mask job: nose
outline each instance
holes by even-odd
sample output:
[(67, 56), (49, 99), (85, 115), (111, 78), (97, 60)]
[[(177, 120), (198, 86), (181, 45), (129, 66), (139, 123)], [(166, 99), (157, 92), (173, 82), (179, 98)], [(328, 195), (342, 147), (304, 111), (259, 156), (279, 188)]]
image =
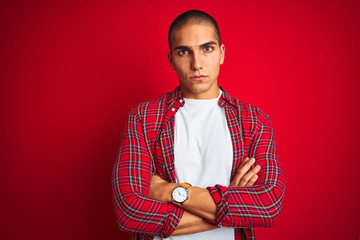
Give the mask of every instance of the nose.
[(198, 70), (203, 68), (200, 54), (196, 52), (195, 51), (192, 55), (191, 64), (191, 69), (194, 70)]

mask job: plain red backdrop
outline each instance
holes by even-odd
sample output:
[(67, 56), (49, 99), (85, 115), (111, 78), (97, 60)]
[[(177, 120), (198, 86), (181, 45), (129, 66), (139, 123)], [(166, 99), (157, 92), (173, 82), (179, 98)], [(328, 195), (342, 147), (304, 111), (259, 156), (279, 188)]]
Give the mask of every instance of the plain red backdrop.
[(359, 1), (176, 1), (73, 1), (2, 1), (0, 8), (0, 97), (1, 101), (0, 222), (0, 239), (127, 239), (130, 235), (119, 230), (113, 212), (111, 193), (111, 171), (118, 149), (122, 127), (130, 108), (136, 103), (158, 96), (175, 88), (179, 81), (167, 62), (167, 29), (174, 17), (188, 9), (200, 9), (208, 12), (218, 20), (226, 50), (226, 58), (219, 77), (220, 84), (234, 96), (259, 107), (271, 116), (277, 142), (278, 153), (287, 177), (287, 188), (282, 212), (273, 229), (260, 229), (256, 231), (257, 239), (359, 239), (360, 213), (360, 141), (359, 112), (360, 48)]

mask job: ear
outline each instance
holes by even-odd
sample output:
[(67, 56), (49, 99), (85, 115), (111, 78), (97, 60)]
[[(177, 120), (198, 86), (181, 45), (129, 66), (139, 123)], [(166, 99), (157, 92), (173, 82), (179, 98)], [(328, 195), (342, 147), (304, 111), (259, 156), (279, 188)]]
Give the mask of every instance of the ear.
[(220, 64), (221, 66), (224, 62), (225, 56), (225, 48), (224, 44), (221, 44), (220, 49)]
[(169, 50), (168, 53), (168, 60), (170, 64), (172, 69), (175, 70), (175, 67), (173, 63), (172, 54)]

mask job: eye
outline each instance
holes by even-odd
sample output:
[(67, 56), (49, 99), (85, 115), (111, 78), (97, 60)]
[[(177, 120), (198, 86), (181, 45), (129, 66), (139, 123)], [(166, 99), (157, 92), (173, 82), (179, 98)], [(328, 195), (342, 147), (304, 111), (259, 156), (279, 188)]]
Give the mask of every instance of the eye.
[(181, 50), (177, 53), (180, 55), (184, 55), (189, 53), (189, 51), (187, 50)]
[(204, 51), (207, 52), (211, 52), (213, 49), (214, 48), (210, 46), (206, 46), (205, 48), (204, 46)]

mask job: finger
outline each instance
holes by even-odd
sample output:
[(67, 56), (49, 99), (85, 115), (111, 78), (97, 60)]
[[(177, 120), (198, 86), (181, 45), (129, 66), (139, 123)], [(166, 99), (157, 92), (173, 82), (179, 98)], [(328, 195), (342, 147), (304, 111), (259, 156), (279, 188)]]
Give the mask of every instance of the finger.
[(247, 184), (253, 176), (257, 174), (260, 170), (262, 168), (258, 165), (257, 165), (247, 173), (244, 176), (240, 181), (239, 185), (237, 186), (242, 187), (243, 187), (247, 185)]
[(240, 182), (243, 177), (248, 171), (253, 164), (254, 164), (255, 160), (256, 159), (252, 158), (250, 159), (244, 163), (244, 165), (240, 167), (240, 165), (230, 185), (230, 187), (234, 187), (238, 186)]
[(242, 167), (245, 163), (247, 163), (250, 159), (251, 158), (247, 157), (242, 161), (241, 162), (238, 169)]
[(256, 174), (252, 176), (246, 185), (246, 187), (250, 187), (254, 185), (254, 184), (258, 178), (258, 175)]
[(241, 180), (240, 171), (241, 167), (242, 169), (242, 165), (244, 165), (244, 163), (243, 161), (236, 171), (235, 175), (233, 179), (230, 184), (230, 187), (234, 187), (237, 186), (238, 182)]
[(236, 174), (234, 178), (233, 184), (234, 186), (238, 186), (240, 182), (244, 176), (249, 170), (252, 165), (254, 164), (255, 160), (254, 158), (251, 158), (246, 161), (244, 161), (244, 164), (240, 167), (239, 165), (239, 167)]

